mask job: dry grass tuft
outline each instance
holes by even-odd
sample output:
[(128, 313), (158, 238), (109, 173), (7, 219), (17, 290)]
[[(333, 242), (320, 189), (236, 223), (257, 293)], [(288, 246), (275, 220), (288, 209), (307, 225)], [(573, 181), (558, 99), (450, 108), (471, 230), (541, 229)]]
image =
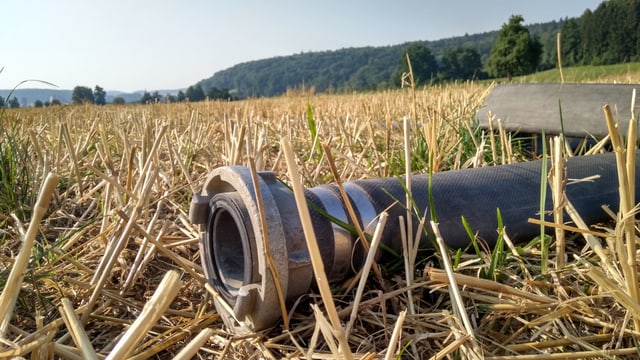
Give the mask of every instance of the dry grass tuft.
[[(500, 359), (614, 358), (637, 357), (640, 313), (637, 284), (637, 237), (635, 195), (621, 186), (622, 207), (610, 225), (588, 230), (568, 203), (563, 204), (577, 226), (561, 228), (565, 241), (549, 247), (549, 260), (555, 265), (542, 272), (540, 243), (513, 244), (506, 235), (503, 266), (495, 270), (496, 281), (479, 277), (493, 255), (456, 254), (445, 248), (427, 257), (415, 257), (412, 234), (406, 234), (408, 271), (391, 271), (390, 265), (367, 262), (377, 276), (362, 272), (343, 284), (320, 284), (323, 290), (301, 299), (289, 317), (288, 330), (281, 326), (262, 333), (234, 334), (227, 332), (212, 305), (212, 294), (205, 288), (198, 250), (198, 231), (187, 220), (190, 197), (213, 167), (231, 164), (251, 165), (257, 170), (271, 170), (287, 181), (300, 180), (299, 187), (427, 170), (431, 156), (434, 171), (511, 162), (521, 158), (506, 145), (509, 137), (498, 131), (497, 137), (474, 130), (473, 116), (488, 92), (488, 86), (469, 83), (416, 90), (414, 95), (404, 90), (369, 94), (325, 95), (292, 91), (284, 98), (246, 100), (232, 103), (216, 102), (130, 106), (68, 106), (8, 111), (1, 126), (15, 129), (14, 139), (30, 149), (22, 164), (33, 177), (33, 194), (43, 194), (33, 208), (25, 209), (31, 222), (27, 227), (20, 216), (0, 213), (0, 336), (0, 357), (169, 359), (208, 358), (333, 358), (337, 356), (361, 359), (387, 358), (454, 359), (463, 357)], [(614, 143), (624, 184), (634, 185), (634, 141)], [(311, 106), (317, 133), (310, 138), (307, 104)], [(53, 186), (46, 178), (50, 172), (59, 178)], [(286, 153), (280, 140), (292, 145)], [(562, 181), (556, 177), (556, 189), (562, 190)], [(327, 144), (321, 152), (314, 142)], [(609, 138), (622, 141), (615, 133)]]

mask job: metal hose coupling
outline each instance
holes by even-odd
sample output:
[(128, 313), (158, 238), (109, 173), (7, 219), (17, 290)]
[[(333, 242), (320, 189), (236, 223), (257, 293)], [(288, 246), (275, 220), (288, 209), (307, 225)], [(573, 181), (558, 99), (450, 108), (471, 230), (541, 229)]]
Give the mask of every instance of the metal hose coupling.
[[(232, 318), (218, 300), (213, 300), (228, 327), (238, 328), (236, 320), (255, 331), (274, 326), (282, 316), (275, 281), (280, 283), (287, 305), (309, 292), (313, 282), (313, 272), (293, 194), (272, 172), (259, 172), (257, 177), (266, 224), (262, 224), (259, 206), (249, 168), (237, 166), (215, 168), (206, 179), (202, 191), (194, 194), (190, 210), (190, 220), (201, 227), (201, 259), (206, 279), (232, 309)], [(540, 202), (541, 161), (532, 161), (515, 164), (435, 173), (430, 180), (428, 175), (417, 175), (412, 178), (411, 195), (417, 209), (429, 218), (435, 212), (441, 233), (448, 246), (464, 249), (471, 241), (461, 222), (463, 216), (477, 236), (493, 247), (498, 235), (496, 210), (500, 209), (507, 232), (516, 241), (528, 241), (539, 234), (540, 226), (529, 223), (528, 218), (539, 218)], [(328, 280), (334, 282), (342, 280), (354, 273), (361, 265), (363, 255), (356, 238), (343, 224), (353, 224), (337, 185), (320, 185), (305, 192)], [(566, 189), (567, 196), (586, 223), (594, 223), (608, 219), (601, 205), (617, 209), (619, 202), (617, 172), (614, 154), (571, 157), (567, 163), (568, 179), (590, 179), (569, 184)], [(404, 179), (399, 178), (383, 178), (353, 181), (343, 184), (360, 226), (370, 234), (375, 227), (377, 215), (386, 210), (390, 216), (382, 235), (382, 242), (391, 249), (401, 250), (399, 216), (406, 216)], [(274, 279), (268, 265), (268, 255), (272, 259), (278, 278)], [(548, 212), (553, 208), (549, 189), (545, 202)], [(421, 246), (430, 247), (429, 234), (424, 233)], [(414, 219), (414, 235), (417, 230), (418, 219)], [(434, 207), (430, 208), (430, 191)], [(636, 182), (636, 194), (640, 193)]]

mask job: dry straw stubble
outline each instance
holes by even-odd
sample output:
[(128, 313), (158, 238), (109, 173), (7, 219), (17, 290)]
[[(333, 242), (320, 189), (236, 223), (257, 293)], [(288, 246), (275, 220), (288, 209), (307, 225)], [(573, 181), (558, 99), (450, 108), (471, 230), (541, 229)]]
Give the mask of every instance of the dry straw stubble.
[[(427, 155), (434, 158), (435, 171), (513, 161), (516, 155), (499, 144), (505, 137), (497, 138), (492, 149), (485, 148), (492, 141), (473, 128), (472, 118), (490, 87), (478, 84), (463, 84), (417, 89), (414, 97), (405, 90), (366, 94), (330, 95), (305, 94), (271, 99), (255, 99), (231, 103), (219, 102), (92, 107), (82, 106), (8, 111), (3, 120), (6, 126), (17, 124), (18, 133), (33, 151), (26, 165), (38, 180), (51, 170), (61, 177), (42, 220), (17, 300), (0, 347), (0, 356), (46, 354), (77, 359), (90, 351), (77, 334), (67, 329), (61, 310), (68, 315), (71, 305), (98, 358), (110, 354), (140, 316), (168, 271), (180, 273), (181, 286), (161, 317), (126, 351), (134, 358), (188, 356), (245, 358), (252, 355), (268, 358), (299, 357), (312, 352), (317, 358), (330, 357), (333, 345), (314, 334), (328, 324), (334, 330), (349, 324), (348, 336), (340, 340), (341, 353), (351, 352), (356, 359), (401, 352), (420, 359), (438, 355), (454, 358), (471, 340), (487, 358), (511, 358), (525, 355), (541, 360), (572, 351), (584, 358), (633, 353), (636, 333), (625, 303), (599, 284), (593, 268), (614, 278), (619, 287), (625, 286), (618, 260), (606, 247), (594, 247), (601, 241), (593, 234), (614, 233), (613, 229), (600, 229), (584, 235), (593, 247), (585, 247), (580, 238), (566, 238), (567, 266), (544, 277), (540, 270), (540, 250), (537, 245), (512, 247), (497, 282), (478, 278), (481, 268), (476, 255), (462, 254), (453, 271), (461, 295), (454, 305), (448, 287), (449, 277), (428, 270), (434, 262), (419, 259), (410, 278), (384, 267), (384, 287), (378, 278), (370, 275), (363, 290), (353, 278), (345, 284), (332, 284), (331, 295), (336, 309), (331, 321), (316, 322), (316, 315), (306, 304), (313, 302), (323, 310), (329, 302), (311, 294), (290, 313), (290, 330), (283, 333), (281, 326), (262, 334), (238, 335), (227, 333), (211, 304), (211, 296), (204, 288), (197, 243), (198, 231), (186, 219), (191, 195), (212, 167), (229, 164), (248, 165), (253, 158), (257, 170), (272, 170), (286, 182), (298, 175), (306, 187), (334, 181), (337, 169), (340, 181), (405, 173), (403, 119), (415, 110), (410, 137), (414, 171), (424, 171)], [(9, 216), (1, 218), (0, 271), (7, 275), (16, 263), (22, 238), (20, 221)], [(319, 141), (330, 145), (335, 171), (315, 148), (307, 127), (307, 104), (311, 104)], [(297, 175), (287, 172), (280, 141), (283, 136), (290, 141), (300, 170)], [(452, 316), (453, 306), (466, 310), (476, 340), (459, 331), (458, 320)], [(393, 337), (397, 339), (396, 351), (388, 352)], [(575, 254), (586, 262), (573, 261)]]

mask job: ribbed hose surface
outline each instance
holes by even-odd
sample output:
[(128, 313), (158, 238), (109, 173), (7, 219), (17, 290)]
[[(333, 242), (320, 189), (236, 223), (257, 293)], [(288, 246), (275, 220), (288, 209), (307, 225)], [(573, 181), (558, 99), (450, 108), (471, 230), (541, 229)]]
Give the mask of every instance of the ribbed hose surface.
[[(540, 201), (541, 161), (531, 161), (518, 164), (433, 173), (432, 189), (437, 219), (442, 236), (448, 245), (457, 248), (466, 247), (470, 242), (460, 219), (465, 217), (472, 230), (493, 247), (497, 238), (497, 221), (496, 208), (500, 210), (507, 232), (514, 241), (528, 241), (539, 234), (540, 226), (528, 223), (528, 218), (539, 218)], [(607, 205), (614, 211), (618, 211), (619, 195), (616, 163), (614, 154), (571, 157), (567, 162), (567, 178), (580, 179), (597, 175), (601, 176), (591, 181), (569, 184), (566, 189), (567, 196), (584, 220), (588, 223), (594, 223), (608, 219), (600, 205)], [(405, 203), (405, 191), (397, 178), (354, 181), (368, 193), (378, 213), (388, 208), (397, 200)], [(389, 209), (390, 214), (383, 236), (386, 242), (396, 249), (400, 249), (398, 216), (406, 216), (405, 207), (396, 204)], [(428, 175), (419, 175), (412, 178), (412, 196), (421, 212), (429, 217)], [(547, 188), (546, 211), (552, 210), (551, 191)], [(640, 173), (640, 168), (636, 161), (636, 173)], [(418, 220), (414, 219), (414, 234)], [(636, 181), (636, 195), (640, 192)]]

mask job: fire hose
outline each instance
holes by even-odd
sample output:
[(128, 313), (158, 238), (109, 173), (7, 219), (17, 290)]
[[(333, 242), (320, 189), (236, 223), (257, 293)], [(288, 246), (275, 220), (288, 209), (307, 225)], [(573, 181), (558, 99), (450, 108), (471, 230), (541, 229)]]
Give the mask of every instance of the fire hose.
[[(313, 272), (294, 198), (292, 191), (271, 172), (258, 172), (258, 183), (262, 199), (258, 202), (249, 168), (237, 166), (215, 168), (207, 178), (201, 191), (193, 195), (189, 219), (200, 227), (200, 243), (202, 262), (207, 281), (232, 309), (233, 316), (253, 330), (260, 330), (275, 325), (282, 315), (274, 281), (279, 282), (288, 305), (308, 293), (313, 284)], [(498, 234), (496, 210), (500, 209), (505, 230), (514, 241), (528, 241), (540, 234), (540, 227), (527, 221), (539, 216), (541, 198), (540, 189), (542, 166), (541, 160), (515, 164), (441, 172), (430, 175), (416, 175), (412, 177), (411, 195), (416, 206), (428, 219), (435, 210), (440, 231), (447, 245), (453, 248), (466, 248), (471, 240), (461, 221), (463, 216), (473, 232), (490, 246), (495, 244)], [(306, 190), (305, 194), (328, 280), (336, 283), (353, 274), (361, 266), (362, 252), (358, 250), (357, 236), (344, 224), (353, 225), (338, 187), (334, 185), (322, 185)], [(608, 220), (603, 204), (617, 211), (619, 200), (618, 179), (614, 153), (572, 157), (566, 163), (567, 178), (589, 180), (570, 183), (566, 187), (566, 196), (586, 223), (592, 224)], [(386, 210), (391, 220), (406, 215), (404, 201), (406, 192), (402, 178), (380, 178), (348, 182), (343, 184), (360, 226), (370, 233), (375, 228), (377, 215)], [(388, 221), (382, 235), (382, 242), (387, 248), (401, 250), (400, 227), (399, 221)], [(274, 279), (267, 263), (267, 249), (277, 270), (278, 279)], [(423, 231), (421, 247), (431, 247), (430, 233)], [(549, 189), (545, 202), (548, 212), (553, 208)], [(261, 223), (259, 202), (263, 208), (266, 224)], [(419, 220), (413, 220), (414, 234)], [(215, 306), (223, 306), (218, 299)], [(636, 194), (640, 193), (636, 182)]]

